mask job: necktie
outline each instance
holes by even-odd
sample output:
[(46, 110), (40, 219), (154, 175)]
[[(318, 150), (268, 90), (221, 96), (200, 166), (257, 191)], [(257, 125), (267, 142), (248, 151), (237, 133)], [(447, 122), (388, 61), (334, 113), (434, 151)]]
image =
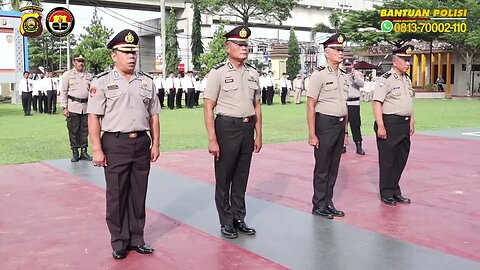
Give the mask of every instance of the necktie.
[(53, 84), (53, 80), (51, 78), (51, 90), (54, 90)]
[(174, 90), (175, 88), (174, 79), (172, 77), (172, 84)]
[(26, 87), (27, 85), (26, 89), (27, 87), (27, 92), (30, 92), (29, 87), (29, 83), (27, 78), (26, 80)]

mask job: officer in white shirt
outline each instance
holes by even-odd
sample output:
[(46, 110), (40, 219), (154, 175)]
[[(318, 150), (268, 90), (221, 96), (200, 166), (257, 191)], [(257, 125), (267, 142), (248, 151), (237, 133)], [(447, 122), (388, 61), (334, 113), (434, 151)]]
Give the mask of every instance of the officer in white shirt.
[(186, 92), (185, 91), (186, 107), (189, 108), (193, 108), (195, 105), (195, 78), (193, 77), (193, 73), (192, 71), (188, 71), (186, 75), (182, 80), (182, 88), (184, 88)]
[(164, 85), (166, 92), (167, 96), (167, 105), (170, 109), (174, 109), (176, 92), (176, 86), (178, 86), (179, 85), (175, 77), (174, 78), (174, 73), (170, 73), (168, 77), (165, 79), (165, 83)]
[(165, 107), (164, 106), (165, 90), (164, 86), (165, 82), (163, 78), (162, 74), (158, 74), (160, 75), (153, 80), (156, 87), (158, 91), (158, 96), (160, 103), (161, 108)]
[(287, 75), (286, 73), (282, 73), (282, 77), (280, 78), (280, 82), (281, 98), (281, 102), (282, 104), (286, 104), (286, 99), (288, 88), (288, 84)]
[(31, 74), (27, 71), (24, 71), (23, 76), (23, 77), (19, 82), (19, 94), (21, 95), (23, 111), (24, 111), (24, 116), (31, 116), (31, 111), (32, 95), (33, 87), (32, 82), (29, 78), (29, 74)]
[(181, 75), (182, 74), (178, 74), (176, 78), (175, 79), (175, 83), (174, 81), (176, 88), (176, 105), (177, 109), (182, 108), (181, 101), (182, 101), (183, 89), (184, 88), (182, 84)]
[(271, 105), (273, 104), (274, 90), (274, 83), (273, 72), (271, 71), (269, 71), (268, 75), (267, 75), (265, 80), (266, 92), (266, 99), (267, 105)]
[(201, 89), (201, 77), (197, 76), (195, 76), (195, 92), (194, 105), (197, 109), (199, 106), (199, 100), (200, 94), (202, 90)]
[(57, 93), (57, 83), (52, 77), (53, 74), (51, 70), (47, 69), (45, 74), (45, 78), (42, 81), (42, 89), (44, 94), (46, 94), (47, 105), (44, 109), (44, 112), (49, 114), (56, 113)]
[(267, 84), (266, 86), (267, 75), (266, 73), (262, 73), (262, 75), (259, 79), (259, 82), (260, 88), (262, 92), (262, 104), (266, 104), (267, 98)]

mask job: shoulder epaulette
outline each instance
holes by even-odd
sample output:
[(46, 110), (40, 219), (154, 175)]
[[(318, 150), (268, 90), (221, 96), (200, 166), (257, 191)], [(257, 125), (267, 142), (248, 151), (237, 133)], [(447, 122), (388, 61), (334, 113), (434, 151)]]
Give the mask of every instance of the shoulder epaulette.
[(214, 69), (218, 69), (226, 64), (226, 62), (221, 62), (223, 63), (220, 63), (212, 67)]
[(139, 71), (138, 73), (147, 77), (153, 80), (153, 77), (150, 75), (142, 71)]
[(100, 73), (94, 76), (94, 78), (98, 78), (97, 79), (102, 77), (108, 74), (110, 72), (106, 71), (101, 73)]
[(380, 77), (382, 77), (386, 79), (390, 77), (392, 74), (393, 73), (387, 72)]
[(256, 70), (256, 67), (252, 64), (247, 62), (246, 65)]
[(411, 77), (407, 74), (405, 73), (404, 75), (409, 79), (411, 80)]
[(317, 72), (318, 71), (321, 71), (325, 69), (325, 67), (323, 66), (320, 66), (316, 67)]
[(340, 68), (338, 69), (342, 72), (340, 73), (346, 74), (347, 73), (346, 70)]

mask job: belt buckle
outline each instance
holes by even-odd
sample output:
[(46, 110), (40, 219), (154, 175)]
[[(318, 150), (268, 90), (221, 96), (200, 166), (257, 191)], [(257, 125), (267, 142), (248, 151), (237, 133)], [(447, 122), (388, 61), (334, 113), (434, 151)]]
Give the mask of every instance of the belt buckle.
[(409, 119), (409, 117), (405, 117), (405, 120), (408, 121)]
[(250, 120), (250, 118), (248, 117), (244, 117), (242, 120), (243, 123), (248, 123)]
[(129, 139), (133, 139), (137, 138), (137, 133), (135, 132), (130, 133), (128, 135)]
[(344, 117), (342, 117), (338, 119), (340, 120), (338, 121), (342, 122), (344, 119)]

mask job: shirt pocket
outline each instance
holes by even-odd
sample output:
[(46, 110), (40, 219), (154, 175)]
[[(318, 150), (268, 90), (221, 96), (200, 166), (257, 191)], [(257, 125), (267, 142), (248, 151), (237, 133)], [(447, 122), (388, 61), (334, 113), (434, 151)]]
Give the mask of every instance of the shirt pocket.
[(238, 87), (234, 82), (230, 82), (228, 83), (224, 83), (223, 88), (224, 91), (227, 92), (232, 92), (237, 90), (238, 88)]
[(108, 88), (105, 92), (105, 97), (108, 99), (115, 100), (122, 95), (122, 91), (120, 89), (116, 89), (108, 90)]
[(142, 100), (145, 105), (149, 105), (152, 98), (152, 91), (151, 89), (143, 88), (145, 89), (140, 89), (139, 94), (142, 99)]
[(253, 81), (249, 81), (248, 84), (249, 93), (250, 97), (254, 100), (255, 98), (255, 94), (256, 96), (257, 91), (259, 91), (259, 87), (257, 82)]
[(404, 92), (405, 91), (401, 88), (403, 87), (397, 86), (393, 86), (391, 90), (390, 94), (393, 98), (398, 99), (401, 97)]

